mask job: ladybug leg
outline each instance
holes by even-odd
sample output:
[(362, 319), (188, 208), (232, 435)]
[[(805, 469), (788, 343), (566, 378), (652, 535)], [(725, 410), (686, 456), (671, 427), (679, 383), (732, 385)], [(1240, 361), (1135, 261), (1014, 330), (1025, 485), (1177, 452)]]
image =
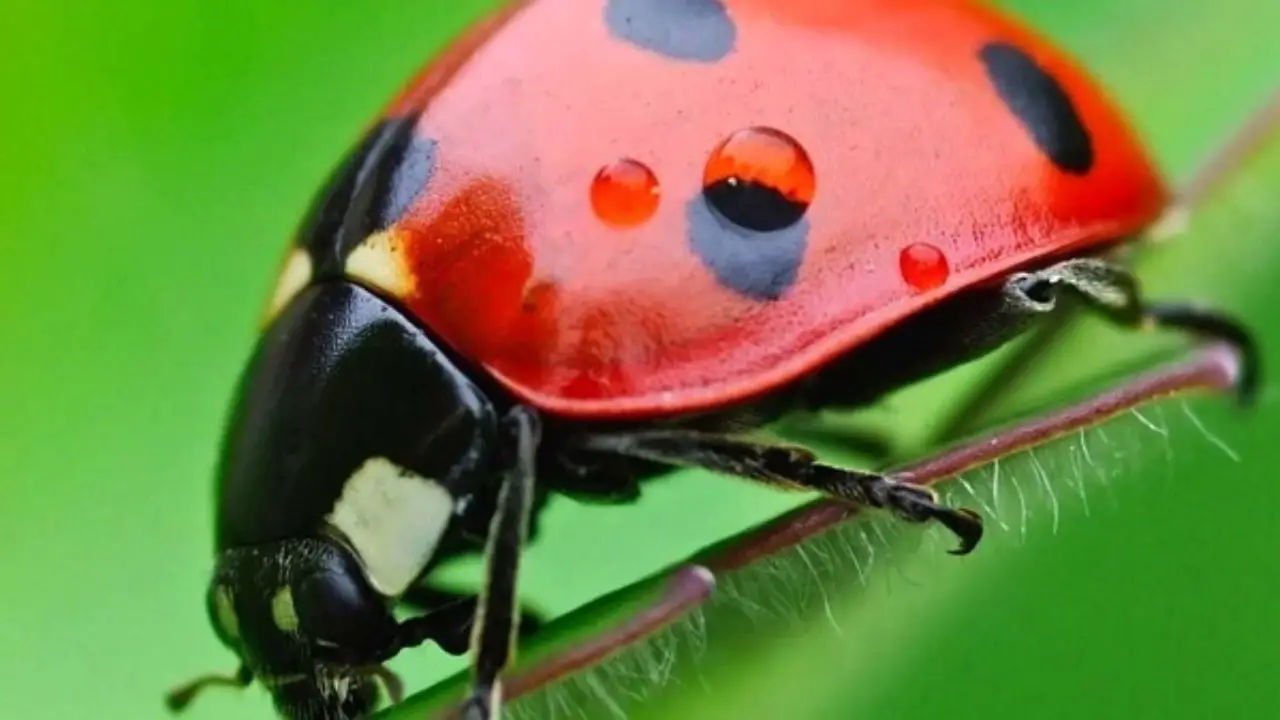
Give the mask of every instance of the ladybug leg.
[[(412, 607), (419, 615), (430, 616), (436, 632), (431, 639), (443, 650), (452, 655), (463, 655), (469, 648), (472, 624), (479, 601), (478, 594), (456, 592), (435, 588), (428, 585), (416, 585), (410, 587), (401, 598), (401, 602)], [(544, 623), (543, 618), (533, 611), (522, 609), (518, 625), (520, 637), (532, 636)]]
[(1243, 360), (1239, 388), (1240, 399), (1247, 404), (1256, 392), (1259, 363), (1257, 346), (1249, 331), (1237, 320), (1212, 309), (1176, 302), (1150, 302), (1142, 297), (1137, 280), (1129, 270), (1113, 262), (1098, 258), (1075, 258), (1035, 271), (1013, 274), (1005, 282), (1005, 297), (1022, 297), (1024, 309), (1016, 311), (1038, 316), (1028, 338), (994, 372), (960, 403), (940, 425), (941, 429), (931, 437), (933, 445), (944, 445), (960, 438), (970, 429), (970, 421), (981, 414), (1001, 391), (1008, 391), (1027, 368), (1049, 348), (1075, 313), (1057, 306), (1059, 295), (1065, 293), (1120, 325), (1145, 330), (1160, 328), (1178, 329), (1211, 340), (1222, 340), (1235, 347)]
[(499, 676), (509, 663), (518, 633), (519, 612), (516, 588), (520, 557), (527, 536), (533, 504), (537, 449), (540, 441), (540, 421), (532, 410), (517, 405), (504, 419), (510, 438), (508, 442), (509, 460), (487, 543), (485, 584), (476, 607), (470, 643), (474, 653), (472, 690), (464, 704), (463, 713), (464, 720), (494, 720), (500, 716), (501, 688)]
[(1225, 342), (1235, 348), (1241, 358), (1241, 373), (1236, 387), (1241, 404), (1248, 405), (1256, 396), (1260, 371), (1259, 351), (1252, 333), (1238, 320), (1213, 309), (1182, 302), (1152, 302), (1144, 300), (1135, 277), (1125, 268), (1101, 259), (1091, 258), (1078, 258), (1064, 261), (1039, 271), (1015, 274), (1007, 281), (1028, 297), (1041, 302), (1052, 303), (1060, 292), (1067, 292), (1120, 325), (1145, 330), (1164, 328), (1185, 332), (1208, 340)]
[(592, 435), (579, 439), (585, 448), (676, 466), (699, 468), (764, 483), (781, 489), (815, 491), (838, 501), (889, 510), (908, 522), (938, 521), (959, 537), (960, 545), (952, 554), (966, 554), (974, 549), (982, 537), (983, 527), (981, 518), (970, 510), (952, 508), (939, 504), (936, 493), (931, 489), (899, 480), (891, 476), (839, 468), (819, 462), (813, 452), (798, 446), (769, 444), (723, 435), (676, 429), (660, 429)]

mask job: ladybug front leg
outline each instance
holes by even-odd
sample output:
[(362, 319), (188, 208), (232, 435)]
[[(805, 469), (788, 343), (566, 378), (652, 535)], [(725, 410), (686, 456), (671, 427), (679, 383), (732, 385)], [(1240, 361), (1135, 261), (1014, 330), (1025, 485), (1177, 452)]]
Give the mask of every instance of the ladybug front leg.
[(579, 439), (584, 449), (621, 455), (681, 467), (698, 468), (765, 483), (782, 489), (815, 491), (839, 501), (889, 510), (910, 522), (938, 521), (959, 537), (960, 545), (952, 554), (966, 554), (974, 549), (982, 537), (983, 525), (980, 517), (973, 511), (940, 505), (935, 491), (890, 476), (835, 467), (819, 462), (811, 451), (798, 446), (769, 444), (725, 435), (676, 429), (658, 429), (593, 435)]
[(1241, 357), (1241, 374), (1238, 384), (1238, 394), (1242, 404), (1249, 404), (1255, 398), (1260, 370), (1259, 352), (1251, 332), (1237, 320), (1213, 309), (1182, 302), (1151, 302), (1142, 297), (1137, 280), (1127, 269), (1108, 261), (1095, 258), (1074, 258), (1037, 271), (1014, 274), (1006, 283), (1018, 288), (1023, 295), (1038, 302), (1053, 304), (1063, 292), (1082, 300), (1091, 308), (1123, 326), (1147, 330), (1162, 328), (1179, 330), (1208, 340), (1225, 342), (1235, 348)]
[(983, 413), (1002, 391), (1009, 391), (1032, 362), (1043, 354), (1052, 338), (1057, 337), (1074, 314), (1056, 306), (1060, 293), (1065, 292), (1121, 325), (1139, 329), (1169, 328), (1187, 331), (1210, 340), (1223, 340), (1237, 349), (1243, 364), (1239, 390), (1242, 401), (1248, 402), (1256, 391), (1259, 362), (1257, 349), (1251, 335), (1241, 323), (1214, 310), (1179, 302), (1150, 302), (1142, 297), (1137, 280), (1129, 270), (1113, 262), (1098, 258), (1072, 258), (1040, 270), (1014, 274), (1005, 280), (1006, 295), (1026, 298), (1029, 315), (1038, 315), (1034, 334), (999, 366), (990, 378), (981, 384), (942, 421), (933, 436), (934, 445), (943, 445), (961, 438), (970, 428), (971, 419)]
[(463, 707), (464, 720), (495, 720), (499, 717), (502, 695), (499, 676), (509, 663), (519, 630), (519, 611), (516, 587), (521, 553), (527, 537), (534, 494), (536, 454), (540, 438), (540, 422), (531, 410), (518, 405), (504, 419), (508, 433), (506, 472), (487, 542), (485, 580), (476, 608), (470, 645), (474, 654), (472, 690)]

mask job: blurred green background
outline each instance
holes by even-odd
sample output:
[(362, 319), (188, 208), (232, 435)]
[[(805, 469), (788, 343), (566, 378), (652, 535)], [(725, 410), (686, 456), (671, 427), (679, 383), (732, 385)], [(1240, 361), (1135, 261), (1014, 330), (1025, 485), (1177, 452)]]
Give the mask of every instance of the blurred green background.
[[(161, 693), (193, 674), (235, 667), (206, 625), (201, 598), (209, 567), (211, 470), (224, 409), (288, 235), (317, 184), (375, 110), (430, 53), (493, 3), (474, 0), (386, 0), (362, 3), (244, 2), (39, 3), (19, 0), (0, 8), (0, 256), (0, 546), (0, 716), (18, 718), (162, 718)], [(1057, 530), (1041, 504), (1024, 535), (1014, 526), (972, 559), (940, 561), (936, 542), (897, 568), (895, 583), (869, 583), (856, 597), (838, 599), (841, 631), (800, 635), (741, 669), (741, 691), (701, 699), (697, 715), (793, 710), (796, 717), (927, 718), (1271, 717), (1271, 683), (1280, 661), (1273, 570), (1277, 408), (1268, 394), (1254, 417), (1240, 420), (1219, 400), (1192, 403), (1204, 426), (1243, 457), (1235, 464), (1173, 404), (1155, 409), (1159, 433), (1132, 416), (1082, 441), (1096, 449), (1084, 464), (1060, 466), (1083, 446), (1061, 445), (1043, 461), (1089, 487), (1092, 504), (1062, 501)], [(1280, 3), (1270, 0), (1011, 0), (1005, 3), (1087, 60), (1126, 107), (1170, 174), (1180, 178), (1280, 80)], [(542, 541), (530, 551), (523, 589), (552, 613), (566, 611), (797, 502), (745, 484), (683, 472), (652, 488), (639, 508), (581, 508), (564, 501), (549, 509)], [(1254, 322), (1271, 348), (1280, 347), (1279, 163), (1274, 151), (1246, 171), (1176, 244), (1152, 253), (1149, 278), (1159, 292), (1209, 298)], [(269, 705), (257, 688), (247, 693), (212, 692), (190, 709), (192, 719), (269, 717)], [(461, 667), (460, 662), (424, 652), (397, 662), (415, 690)], [(905, 402), (917, 412), (949, 394), (940, 385)], [(1034, 486), (1036, 468), (1025, 463), (1008, 471)], [(1078, 340), (1073, 347), (1100, 355), (1108, 346)]]

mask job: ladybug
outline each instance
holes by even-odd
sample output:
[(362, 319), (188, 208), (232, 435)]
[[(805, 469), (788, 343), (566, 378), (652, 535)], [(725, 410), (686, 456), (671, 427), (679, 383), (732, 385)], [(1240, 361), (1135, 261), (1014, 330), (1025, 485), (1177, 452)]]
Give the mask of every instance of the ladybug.
[[(516, 588), (521, 550), (551, 493), (620, 504), (636, 499), (644, 480), (690, 466), (886, 510), (910, 522), (937, 521), (960, 537), (957, 553), (971, 552), (983, 533), (977, 513), (943, 505), (931, 491), (883, 473), (825, 465), (802, 446), (754, 441), (748, 432), (803, 411), (862, 408), (893, 390), (987, 354), (1073, 301), (1134, 329), (1161, 326), (1228, 341), (1243, 351), (1242, 393), (1256, 387), (1257, 355), (1248, 331), (1224, 313), (1183, 303), (1148, 301), (1111, 251), (1157, 221), (1171, 196), (1120, 109), (1076, 61), (1026, 26), (978, 2), (949, 0), (529, 0), (502, 7), (433, 60), (387, 107), (333, 174), (299, 226), (233, 404), (218, 472), (216, 556), (206, 604), (216, 636), (241, 660), (238, 673), (195, 680), (169, 697), (176, 709), (206, 685), (262, 683), (284, 718), (361, 719), (399, 685), (383, 664), (406, 648), (433, 642), (451, 653), (474, 652), (469, 718), (498, 717), (502, 674), (514, 642), (538, 620), (521, 609)], [(486, 557), (486, 579), (477, 595), (449, 593), (431, 584), (440, 563), (472, 552)]]

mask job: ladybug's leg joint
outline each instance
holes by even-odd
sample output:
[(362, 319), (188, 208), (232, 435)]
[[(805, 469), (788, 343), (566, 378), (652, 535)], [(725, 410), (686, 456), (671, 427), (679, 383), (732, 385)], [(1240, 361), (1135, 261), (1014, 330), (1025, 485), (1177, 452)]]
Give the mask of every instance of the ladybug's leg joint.
[(1236, 385), (1241, 404), (1249, 405), (1254, 399), (1258, 388), (1261, 362), (1259, 349), (1251, 332), (1238, 320), (1214, 309), (1181, 302), (1148, 302), (1142, 297), (1137, 281), (1127, 269), (1102, 259), (1094, 258), (1074, 258), (1035, 272), (1014, 274), (1008, 283), (1027, 296), (1039, 300), (1050, 301), (1059, 291), (1067, 291), (1122, 326), (1144, 329), (1167, 328), (1181, 330), (1211, 341), (1224, 342), (1234, 348), (1241, 359), (1241, 368)]
[(783, 489), (815, 491), (837, 501), (885, 509), (910, 522), (937, 521), (959, 536), (961, 544), (952, 554), (966, 554), (974, 549), (982, 537), (982, 520), (973, 511), (942, 506), (931, 489), (879, 474), (840, 468), (820, 463), (812, 452), (799, 446), (768, 444), (730, 436), (677, 429), (659, 429), (585, 436), (578, 441), (584, 449), (612, 453), (674, 466), (698, 468), (759, 482)]
[(493, 720), (500, 715), (501, 691), (499, 676), (511, 661), (519, 630), (517, 584), (520, 556), (528, 535), (531, 510), (533, 506), (537, 451), (540, 438), (540, 421), (532, 410), (517, 405), (504, 419), (508, 457), (505, 477), (499, 494), (497, 510), (492, 521), (486, 549), (486, 571), (484, 585), (476, 608), (470, 645), (474, 653), (472, 690), (463, 707), (463, 717), (467, 720)]
[(166, 706), (172, 712), (176, 713), (186, 709), (198, 694), (211, 687), (222, 686), (243, 689), (251, 684), (253, 680), (253, 672), (246, 666), (242, 664), (233, 675), (215, 674), (206, 675), (194, 679), (171, 691), (166, 697)]
[(936, 493), (930, 488), (913, 484), (883, 475), (856, 473), (844, 469), (814, 463), (809, 473), (813, 488), (838, 499), (849, 499), (866, 504), (893, 512), (908, 522), (921, 523), (933, 520), (940, 523), (959, 538), (961, 544), (949, 553), (957, 555), (966, 555), (976, 548), (983, 535), (983, 522), (977, 513), (969, 509), (948, 507), (940, 504)]

